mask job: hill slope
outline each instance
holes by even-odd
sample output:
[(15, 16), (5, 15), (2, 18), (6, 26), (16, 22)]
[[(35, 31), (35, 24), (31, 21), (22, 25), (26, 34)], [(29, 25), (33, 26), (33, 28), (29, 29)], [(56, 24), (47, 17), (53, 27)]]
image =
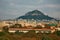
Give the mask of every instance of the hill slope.
[(37, 10), (33, 10), (35, 11), (31, 11), (22, 16), (21, 16), (16, 19), (22, 19), (20, 18), (25, 19), (30, 19), (41, 20), (51, 20), (55, 18), (53, 18), (48, 16), (43, 14), (43, 13)]

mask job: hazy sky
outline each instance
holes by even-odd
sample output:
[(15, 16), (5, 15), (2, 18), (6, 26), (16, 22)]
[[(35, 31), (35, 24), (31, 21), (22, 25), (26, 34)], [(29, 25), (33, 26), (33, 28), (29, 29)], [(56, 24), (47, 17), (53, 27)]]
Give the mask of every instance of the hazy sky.
[(36, 9), (43, 12), (43, 13), (53, 17), (60, 18), (60, 0), (0, 0), (0, 19), (6, 19), (15, 18), (20, 16), (23, 15), (28, 12)]

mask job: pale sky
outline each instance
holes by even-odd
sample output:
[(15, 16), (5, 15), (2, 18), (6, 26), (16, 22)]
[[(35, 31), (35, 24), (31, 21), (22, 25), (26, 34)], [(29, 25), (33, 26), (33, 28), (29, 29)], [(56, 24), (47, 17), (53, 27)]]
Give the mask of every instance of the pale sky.
[(52, 17), (59, 18), (60, 18), (60, 0), (0, 0), (0, 19), (11, 19), (16, 18), (23, 15), (28, 12), (33, 10), (37, 10), (36, 9), (43, 12), (43, 13), (48, 15)]

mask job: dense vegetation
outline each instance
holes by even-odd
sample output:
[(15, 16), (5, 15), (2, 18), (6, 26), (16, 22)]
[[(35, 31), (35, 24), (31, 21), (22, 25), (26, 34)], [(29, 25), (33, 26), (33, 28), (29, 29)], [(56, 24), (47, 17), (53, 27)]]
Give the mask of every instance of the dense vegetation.
[(56, 32), (52, 34), (48, 34), (48, 35), (45, 33), (41, 34), (43, 33), (35, 33), (35, 31), (33, 30), (28, 31), (30, 32), (25, 33), (17, 31), (14, 33), (2, 32), (0, 32), (0, 40), (60, 40), (60, 31), (56, 31)]

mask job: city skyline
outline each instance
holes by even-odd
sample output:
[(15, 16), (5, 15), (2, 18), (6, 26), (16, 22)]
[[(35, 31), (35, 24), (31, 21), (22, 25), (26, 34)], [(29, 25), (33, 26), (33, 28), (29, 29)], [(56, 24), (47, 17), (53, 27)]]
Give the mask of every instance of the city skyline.
[(37, 10), (41, 11), (45, 14), (51, 16), (51, 17), (60, 18), (60, 0), (0, 0), (0, 19), (11, 19), (21, 16), (30, 11), (34, 10), (38, 9)]

